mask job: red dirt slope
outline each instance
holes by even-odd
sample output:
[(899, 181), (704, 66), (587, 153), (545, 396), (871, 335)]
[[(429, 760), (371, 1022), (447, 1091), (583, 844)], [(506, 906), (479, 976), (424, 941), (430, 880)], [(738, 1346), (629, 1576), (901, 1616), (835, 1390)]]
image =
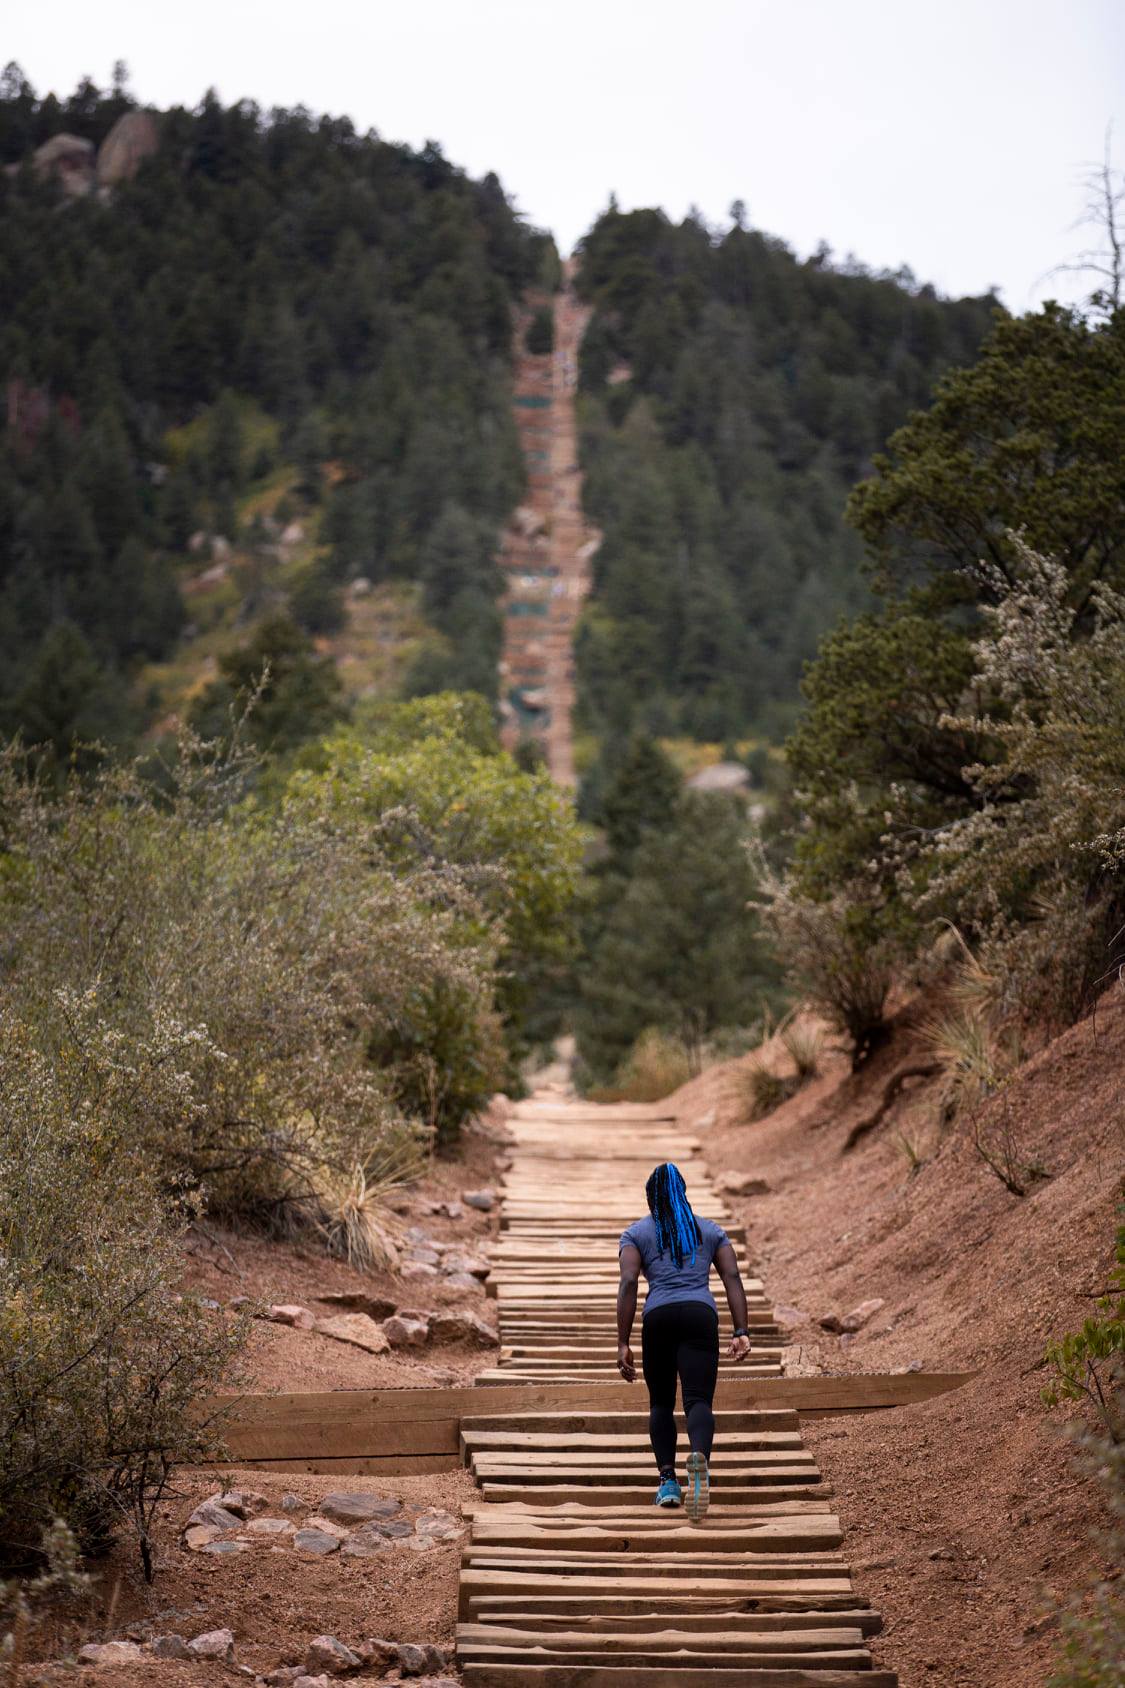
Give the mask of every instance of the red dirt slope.
[[(1095, 1016), (1049, 1044), (981, 1112), (1007, 1108), (1026, 1162), (1040, 1162), (1053, 1175), (1022, 1200), (1009, 1194), (978, 1158), (963, 1124), (937, 1133), (935, 1080), (905, 1091), (882, 1124), (847, 1155), (840, 1152), (849, 1127), (874, 1107), (891, 1073), (916, 1055), (908, 1015), (865, 1073), (854, 1078), (838, 1056), (820, 1078), (762, 1122), (739, 1124), (738, 1063), (706, 1074), (672, 1098), (682, 1121), (700, 1124), (712, 1170), (748, 1170), (768, 1180), (771, 1193), (742, 1202), (766, 1284), (780, 1304), (792, 1303), (795, 1370), (831, 1372), (980, 1369), (973, 1383), (936, 1401), (891, 1413), (843, 1417), (810, 1426), (810, 1439), (834, 1485), (858, 1579), (888, 1620), (878, 1660), (899, 1670), (905, 1688), (927, 1681), (953, 1688), (1039, 1688), (1059, 1642), (1049, 1600), (1074, 1588), (1097, 1558), (1089, 1530), (1099, 1522), (1097, 1493), (1077, 1475), (1061, 1431), (1064, 1413), (1047, 1411), (1039, 1400), (1045, 1339), (1076, 1327), (1090, 1311), (1090, 1294), (1104, 1285), (1125, 1158), (1125, 997), (1107, 996)], [(866, 1328), (851, 1338), (826, 1335), (816, 1321), (874, 1296), (886, 1303)], [(897, 1132), (931, 1139), (932, 1157), (912, 1176)]]

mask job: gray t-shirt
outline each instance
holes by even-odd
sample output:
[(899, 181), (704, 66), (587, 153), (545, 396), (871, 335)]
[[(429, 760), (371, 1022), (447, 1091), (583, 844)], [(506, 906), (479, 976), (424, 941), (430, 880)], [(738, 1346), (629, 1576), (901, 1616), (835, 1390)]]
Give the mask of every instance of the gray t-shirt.
[(618, 1250), (631, 1242), (640, 1252), (643, 1273), (649, 1287), (644, 1308), (645, 1314), (667, 1303), (686, 1300), (700, 1301), (716, 1309), (716, 1303), (707, 1284), (716, 1249), (729, 1240), (721, 1225), (696, 1215), (702, 1240), (697, 1247), (694, 1262), (686, 1255), (682, 1267), (677, 1268), (669, 1250), (660, 1253), (656, 1223), (650, 1214), (628, 1226), (621, 1236)]

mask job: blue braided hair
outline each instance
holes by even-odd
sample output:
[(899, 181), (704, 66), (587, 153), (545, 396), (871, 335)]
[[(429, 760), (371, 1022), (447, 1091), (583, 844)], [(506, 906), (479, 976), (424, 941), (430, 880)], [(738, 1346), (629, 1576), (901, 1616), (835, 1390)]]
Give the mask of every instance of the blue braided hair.
[(702, 1239), (700, 1228), (686, 1195), (685, 1180), (674, 1163), (663, 1163), (654, 1169), (645, 1186), (649, 1209), (655, 1221), (660, 1252), (669, 1251), (677, 1269), (681, 1269), (687, 1256), (693, 1264)]

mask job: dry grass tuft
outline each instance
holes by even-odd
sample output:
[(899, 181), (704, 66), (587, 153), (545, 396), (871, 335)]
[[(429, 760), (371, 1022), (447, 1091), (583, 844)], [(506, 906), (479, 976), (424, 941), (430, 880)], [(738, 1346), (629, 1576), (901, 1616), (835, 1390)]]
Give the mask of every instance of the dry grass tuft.
[(793, 1018), (779, 1029), (778, 1035), (784, 1049), (793, 1063), (798, 1083), (803, 1084), (818, 1076), (824, 1049), (824, 1039), (822, 1031), (814, 1022)]
[(327, 1174), (321, 1181), (316, 1193), (317, 1214), (316, 1225), (328, 1251), (362, 1272), (393, 1267), (398, 1263), (403, 1225), (389, 1205), (393, 1197), (422, 1173), (425, 1159), (413, 1144), (390, 1153), (369, 1167), (357, 1166), (337, 1179)]
[(608, 1102), (619, 1101), (648, 1102), (659, 1101), (689, 1081), (694, 1074), (687, 1050), (680, 1040), (656, 1028), (649, 1028), (640, 1035), (616, 1074), (612, 1084), (589, 1091), (592, 1100)]

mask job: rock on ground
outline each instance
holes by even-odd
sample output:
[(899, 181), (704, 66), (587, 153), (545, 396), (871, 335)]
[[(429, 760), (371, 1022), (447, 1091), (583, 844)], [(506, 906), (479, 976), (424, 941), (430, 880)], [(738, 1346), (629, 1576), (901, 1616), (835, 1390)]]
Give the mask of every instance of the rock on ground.
[(344, 1525), (364, 1523), (374, 1519), (385, 1519), (394, 1517), (401, 1509), (401, 1501), (364, 1493), (334, 1493), (325, 1497), (320, 1503), (319, 1516)]
[(266, 1516), (253, 1519), (245, 1526), (248, 1533), (269, 1536), (292, 1535), (295, 1530), (295, 1526), (291, 1520), (287, 1518)]
[(317, 1333), (334, 1340), (350, 1344), (376, 1355), (388, 1352), (389, 1344), (381, 1326), (365, 1313), (348, 1313), (314, 1321), (314, 1327)]
[(186, 1641), (177, 1633), (154, 1636), (149, 1644), (149, 1651), (154, 1657), (173, 1659), (187, 1659), (191, 1657)]
[(92, 1665), (137, 1663), (144, 1657), (141, 1646), (129, 1641), (112, 1641), (99, 1644), (87, 1644), (80, 1649), (78, 1656), (79, 1663)]
[(496, 1203), (496, 1193), (492, 1188), (486, 1187), (473, 1191), (466, 1191), (462, 1193), (462, 1199), (465, 1205), (482, 1212), (490, 1212)]
[(324, 1634), (314, 1638), (309, 1645), (305, 1661), (306, 1669), (311, 1673), (320, 1671), (337, 1677), (359, 1668), (363, 1662), (359, 1656), (334, 1636)]
[(261, 1316), (267, 1320), (296, 1328), (310, 1330), (316, 1325), (315, 1315), (307, 1308), (297, 1305), (282, 1305), (270, 1305)]
[(855, 1333), (864, 1327), (885, 1304), (883, 1298), (872, 1298), (862, 1302), (855, 1308), (843, 1315), (829, 1314), (819, 1320), (820, 1327), (828, 1331), (838, 1333)]
[(332, 1533), (322, 1528), (306, 1527), (297, 1531), (294, 1540), (294, 1546), (301, 1551), (323, 1556), (340, 1550), (344, 1532)]
[(430, 1325), (428, 1320), (407, 1318), (400, 1314), (391, 1316), (383, 1322), (382, 1328), (391, 1348), (411, 1347), (415, 1348), (424, 1346), (430, 1337)]
[(378, 1323), (396, 1311), (396, 1303), (388, 1298), (359, 1292), (340, 1292), (321, 1295), (316, 1298), (320, 1304), (336, 1309), (340, 1313), (358, 1313), (363, 1314)]
[(416, 1522), (416, 1530), (419, 1535), (432, 1537), (438, 1539), (448, 1539), (461, 1534), (463, 1527), (461, 1521), (442, 1509), (433, 1508), (420, 1515)]
[(234, 1646), (234, 1634), (229, 1628), (221, 1628), (211, 1631), (205, 1632), (187, 1643), (187, 1651), (193, 1658), (215, 1660), (228, 1664), (233, 1662)]
[(220, 1496), (212, 1496), (200, 1504), (190, 1516), (188, 1522), (189, 1526), (208, 1526), (220, 1531), (237, 1528), (243, 1521), (242, 1515), (221, 1504)]
[(431, 1335), (437, 1342), (469, 1342), (485, 1346), (494, 1345), (499, 1340), (497, 1331), (483, 1318), (471, 1311), (460, 1311), (440, 1312), (434, 1315), (431, 1322)]
[(747, 1173), (729, 1172), (721, 1175), (716, 1182), (719, 1189), (728, 1194), (742, 1196), (758, 1196), (770, 1193), (770, 1186), (766, 1179)]

